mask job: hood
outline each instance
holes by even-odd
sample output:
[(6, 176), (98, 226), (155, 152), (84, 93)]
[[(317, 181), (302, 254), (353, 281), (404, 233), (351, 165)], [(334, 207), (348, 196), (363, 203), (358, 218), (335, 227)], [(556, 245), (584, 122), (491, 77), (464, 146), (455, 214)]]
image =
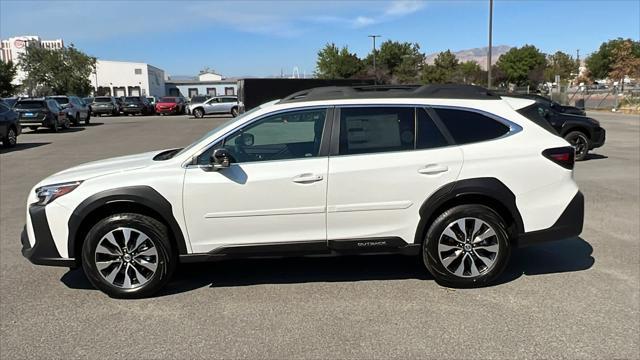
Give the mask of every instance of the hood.
[(72, 181), (77, 181), (84, 180), (115, 173), (129, 171), (146, 167), (154, 164), (153, 157), (161, 151), (154, 151), (145, 153), (112, 158), (87, 163), (64, 170), (54, 174), (41, 181), (40, 185), (54, 184)]
[(156, 105), (167, 106), (177, 106), (178, 104), (174, 102), (157, 102)]

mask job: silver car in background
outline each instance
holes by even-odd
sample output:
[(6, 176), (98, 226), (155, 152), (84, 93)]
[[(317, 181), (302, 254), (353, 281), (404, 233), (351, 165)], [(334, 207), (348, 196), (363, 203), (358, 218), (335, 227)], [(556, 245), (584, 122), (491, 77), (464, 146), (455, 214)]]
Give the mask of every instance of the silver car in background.
[(229, 114), (234, 117), (238, 116), (240, 105), (236, 96), (230, 96), (217, 96), (200, 103), (189, 103), (187, 112), (192, 114), (198, 119), (210, 114)]

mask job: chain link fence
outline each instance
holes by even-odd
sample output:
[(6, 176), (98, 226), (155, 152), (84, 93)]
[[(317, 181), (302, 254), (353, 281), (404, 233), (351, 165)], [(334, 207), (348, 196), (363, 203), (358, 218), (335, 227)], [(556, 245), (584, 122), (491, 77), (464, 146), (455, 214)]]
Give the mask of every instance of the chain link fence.
[(563, 105), (569, 105), (590, 110), (610, 110), (614, 109), (619, 110), (636, 112), (640, 112), (640, 86), (628, 87), (623, 90), (616, 88), (604, 88), (596, 89), (584, 87), (578, 87), (570, 88), (562, 85), (560, 88), (553, 88), (548, 92), (539, 92), (527, 87), (515, 87), (510, 89), (510, 92), (521, 94), (538, 94), (549, 98)]

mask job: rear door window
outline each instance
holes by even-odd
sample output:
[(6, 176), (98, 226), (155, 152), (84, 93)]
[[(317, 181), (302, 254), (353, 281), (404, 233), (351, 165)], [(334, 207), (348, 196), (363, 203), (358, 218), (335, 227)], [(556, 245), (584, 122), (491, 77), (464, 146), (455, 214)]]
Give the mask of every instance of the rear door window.
[(411, 107), (365, 107), (355, 108), (341, 108), (340, 113), (340, 128), (339, 151), (340, 155), (371, 153), (410, 150), (415, 149), (415, 110)]
[(417, 140), (416, 149), (427, 149), (441, 147), (450, 145), (425, 109), (419, 108), (418, 107), (416, 117), (417, 122), (416, 125), (417, 134), (416, 139)]
[(459, 145), (496, 139), (506, 134), (510, 130), (508, 126), (500, 122), (485, 115), (471, 111), (458, 109), (433, 108), (442, 122), (447, 128), (449, 132), (455, 141)]

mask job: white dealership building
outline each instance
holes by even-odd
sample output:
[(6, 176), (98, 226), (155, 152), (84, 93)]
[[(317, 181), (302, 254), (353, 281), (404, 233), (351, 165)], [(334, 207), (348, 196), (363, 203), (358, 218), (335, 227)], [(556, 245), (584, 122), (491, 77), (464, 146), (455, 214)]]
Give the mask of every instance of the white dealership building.
[(165, 71), (147, 63), (103, 60), (97, 60), (95, 73), (91, 75), (91, 83), (95, 91), (96, 95), (127, 96), (153, 96), (160, 97), (165, 95)]

